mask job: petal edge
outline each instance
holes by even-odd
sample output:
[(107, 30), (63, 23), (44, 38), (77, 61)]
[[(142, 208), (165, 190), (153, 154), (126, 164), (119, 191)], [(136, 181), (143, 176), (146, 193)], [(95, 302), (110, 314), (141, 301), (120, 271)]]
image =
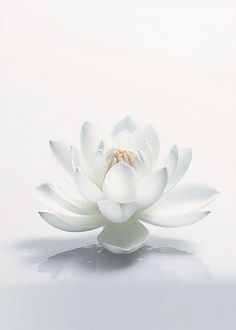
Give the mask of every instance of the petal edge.
[(144, 243), (148, 239), (149, 235), (148, 229), (144, 226), (138, 221), (134, 220), (135, 221), (129, 221), (123, 224), (112, 224), (104, 228), (97, 238), (100, 244), (107, 250), (113, 253), (118, 254), (126, 254), (134, 252), (138, 250)]

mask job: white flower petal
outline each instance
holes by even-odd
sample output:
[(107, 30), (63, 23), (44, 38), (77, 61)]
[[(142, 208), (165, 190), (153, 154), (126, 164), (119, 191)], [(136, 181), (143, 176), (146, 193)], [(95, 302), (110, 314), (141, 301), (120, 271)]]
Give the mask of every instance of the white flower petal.
[(151, 224), (163, 227), (180, 227), (190, 225), (195, 223), (199, 221), (205, 217), (210, 213), (209, 211), (206, 211), (202, 212), (196, 212), (183, 214), (166, 216), (160, 216), (153, 214), (143, 214), (139, 216), (139, 220), (147, 222)]
[(166, 165), (168, 176), (168, 180), (171, 177), (176, 169), (178, 161), (178, 150), (176, 146), (173, 146), (171, 149), (167, 159)]
[(93, 168), (93, 174), (94, 182), (100, 187), (101, 187), (106, 173), (107, 171), (107, 162), (105, 157), (103, 153), (103, 149), (99, 148), (96, 153), (93, 160), (92, 164)]
[(130, 132), (131, 133), (138, 127), (131, 117), (128, 116), (126, 117), (115, 125), (112, 131), (112, 137), (115, 138), (116, 136), (117, 135), (124, 130), (126, 130)]
[(76, 177), (76, 182), (77, 188), (82, 197), (86, 199), (88, 201), (92, 203), (97, 203), (99, 200), (104, 199), (103, 193), (102, 192), (88, 177), (83, 174), (79, 168), (76, 169), (76, 174), (75, 179)]
[(217, 196), (220, 193), (208, 185), (195, 183), (190, 184), (181, 184), (177, 186), (172, 190), (164, 195), (163, 196), (154, 207), (156, 215), (173, 215), (194, 212), (204, 207), (214, 200)]
[(145, 149), (145, 140), (147, 140), (150, 145), (152, 149), (153, 159), (153, 163), (155, 166), (159, 155), (160, 144), (159, 139), (159, 138), (155, 130), (152, 125), (147, 125), (149, 126), (144, 126), (137, 129), (133, 132), (133, 134), (138, 144), (138, 148)]
[(105, 222), (104, 218), (100, 215), (95, 215), (87, 216), (89, 215), (77, 216), (70, 216), (61, 214), (57, 214), (48, 212), (39, 212), (40, 216), (48, 223), (53, 226), (64, 231), (72, 232), (85, 231), (95, 229), (104, 226)]
[(145, 177), (139, 182), (137, 190), (135, 199), (137, 202), (140, 210), (143, 209), (150, 207), (152, 205), (160, 198), (164, 191), (167, 180), (167, 172), (166, 167), (162, 169), (157, 171), (148, 176)]
[[(78, 149), (72, 146), (71, 149), (71, 163), (74, 171), (75, 173), (76, 168), (81, 166), (82, 164), (78, 150)], [(74, 173), (73, 174), (74, 176)]]
[(45, 183), (36, 188), (36, 192), (38, 193), (39, 198), (42, 202), (46, 206), (52, 210), (57, 212), (61, 212), (63, 210), (60, 208), (82, 215), (94, 214), (98, 213), (97, 209), (94, 206), (94, 205), (71, 198), (63, 189), (57, 186), (51, 184)]
[(98, 129), (93, 123), (89, 122), (84, 122), (84, 123), (81, 129), (80, 136), (80, 143), (82, 152), (87, 166), (90, 167), (91, 163), (100, 143), (101, 143), (101, 137), (100, 133)]
[(189, 148), (182, 148), (180, 149), (176, 149), (177, 153), (177, 157), (178, 159), (176, 167), (174, 171), (170, 177), (169, 176), (168, 182), (166, 187), (166, 191), (168, 191), (174, 187), (182, 178), (186, 172), (190, 164), (192, 157), (192, 150)]
[(75, 174), (71, 159), (71, 152), (72, 146), (66, 143), (58, 141), (50, 141), (49, 144), (54, 157), (59, 166), (62, 170), (65, 175), (70, 179), (74, 180), (74, 176)]
[(123, 223), (130, 219), (134, 214), (137, 210), (137, 204), (135, 201), (131, 201), (126, 203), (120, 203), (116, 201), (112, 200), (104, 200), (98, 202), (98, 207), (103, 216), (107, 219), (114, 223)]
[(136, 179), (137, 175), (134, 169), (130, 166), (125, 163), (121, 162), (112, 167), (107, 173), (104, 180), (103, 187), (103, 192), (108, 198), (122, 202), (132, 200), (133, 198), (134, 192), (136, 188)]
[(137, 144), (136, 141), (134, 137), (129, 131), (125, 130), (123, 130), (123, 131), (116, 135), (113, 140), (113, 148), (118, 149), (134, 150), (134, 152), (137, 148)]
[(131, 253), (139, 249), (149, 237), (149, 233), (147, 229), (139, 222), (135, 220), (131, 220), (123, 224), (110, 224), (106, 226), (99, 235), (97, 239), (102, 246), (109, 251), (113, 253), (120, 254)]

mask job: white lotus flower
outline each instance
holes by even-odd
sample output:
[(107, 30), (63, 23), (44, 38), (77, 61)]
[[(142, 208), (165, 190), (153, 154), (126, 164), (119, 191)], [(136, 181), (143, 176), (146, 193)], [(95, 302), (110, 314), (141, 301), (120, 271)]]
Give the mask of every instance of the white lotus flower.
[(105, 138), (100, 135), (98, 129), (91, 123), (85, 122), (82, 127), (80, 137), (80, 149), (65, 143), (56, 141), (49, 142), (52, 152), (58, 164), (74, 186), (69, 193), (60, 187), (47, 183), (36, 188), (44, 204), (53, 212), (40, 212), (41, 217), (47, 222), (58, 229), (70, 232), (85, 231), (101, 227), (104, 227), (98, 237), (98, 241), (106, 249), (114, 253), (131, 253), (140, 248), (150, 235), (143, 222), (163, 227), (178, 227), (192, 224), (204, 218), (209, 212), (202, 209), (214, 199), (218, 192), (209, 186), (200, 184), (181, 184), (177, 185), (187, 170), (191, 161), (192, 155), (191, 149), (180, 149), (175, 146), (171, 148), (164, 168), (157, 168), (157, 162), (159, 154), (159, 137), (152, 126), (138, 127), (130, 117), (126, 117), (114, 127), (109, 137)]

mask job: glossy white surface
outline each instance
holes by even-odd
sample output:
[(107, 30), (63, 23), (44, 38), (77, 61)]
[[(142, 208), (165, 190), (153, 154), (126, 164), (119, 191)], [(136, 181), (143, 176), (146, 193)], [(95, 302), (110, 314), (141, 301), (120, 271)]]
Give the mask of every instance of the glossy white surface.
[[(235, 173), (235, 121), (235, 75), (235, 6), (233, 1), (119, 1), (19, 1), (0, 3), (1, 37), (0, 67), (1, 105), (1, 176), (0, 187), (1, 209), (0, 254), (1, 260), (0, 287), (0, 328), (5, 330), (62, 330), (66, 329), (97, 330), (200, 330), (235, 330), (236, 270)], [(151, 123), (160, 130), (162, 160), (167, 156), (170, 146), (174, 143), (184, 147), (193, 147), (193, 162), (183, 181), (206, 182), (222, 192), (220, 196), (211, 206), (212, 213), (201, 222), (187, 228), (167, 229), (149, 226), (152, 235), (144, 248), (132, 255), (114, 256), (97, 245), (96, 236), (100, 231), (74, 234), (60, 232), (42, 221), (36, 212), (43, 207), (34, 196), (33, 188), (43, 182), (64, 183), (49, 153), (48, 140), (63, 140), (77, 144), (80, 125), (85, 119), (100, 122), (102, 127), (107, 129), (128, 113), (143, 124)]]

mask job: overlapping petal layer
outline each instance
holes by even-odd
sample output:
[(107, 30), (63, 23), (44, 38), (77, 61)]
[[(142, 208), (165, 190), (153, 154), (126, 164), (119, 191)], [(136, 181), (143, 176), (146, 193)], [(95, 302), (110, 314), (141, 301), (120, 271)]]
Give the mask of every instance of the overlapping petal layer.
[(151, 147), (153, 158), (153, 163), (155, 166), (158, 159), (159, 154), (160, 146), (159, 138), (153, 126), (149, 125), (148, 126), (144, 126), (136, 129), (133, 133), (134, 136), (137, 142), (139, 148), (145, 151), (146, 149), (146, 142), (147, 140)]
[(201, 220), (205, 217), (211, 212), (207, 211), (204, 211), (202, 212), (191, 212), (183, 214), (173, 215), (158, 215), (149, 213), (145, 213), (145, 212), (139, 216), (139, 220), (155, 225), (162, 227), (180, 227), (190, 225), (195, 223)]
[(127, 116), (126, 117), (115, 125), (112, 131), (112, 137), (114, 138), (120, 133), (125, 130), (131, 133), (137, 128), (137, 124), (135, 123), (131, 117)]
[(40, 212), (41, 217), (52, 226), (65, 231), (85, 231), (105, 226), (98, 238), (102, 246), (113, 253), (131, 253), (141, 247), (149, 235), (148, 230), (143, 226), (142, 221), (162, 227), (179, 227), (189, 225), (199, 221), (210, 213), (202, 209), (215, 199), (218, 192), (209, 186), (201, 184), (184, 184), (176, 186), (187, 171), (192, 158), (192, 151), (188, 148), (183, 149), (173, 146), (170, 151), (164, 168), (155, 169), (159, 154), (160, 145), (158, 136), (152, 125), (140, 127), (129, 117), (127, 117), (116, 124), (108, 138), (104, 138), (95, 125), (89, 122), (84, 122), (80, 135), (80, 149), (63, 142), (51, 141), (50, 145), (54, 158), (64, 173), (77, 188), (72, 194), (57, 186), (47, 183), (38, 187), (37, 191), (41, 200), (53, 212)]
[(94, 214), (98, 213), (97, 209), (92, 204), (81, 201), (70, 196), (65, 190), (60, 187), (51, 184), (45, 183), (36, 188), (36, 192), (37, 192), (40, 200), (48, 207), (53, 210), (60, 213), (62, 209), (82, 215)]
[(92, 203), (96, 203), (100, 200), (103, 199), (104, 195), (102, 191), (85, 175), (82, 172), (78, 167), (76, 170), (76, 172), (75, 179), (78, 191), (84, 199)]
[(106, 226), (99, 235), (97, 239), (104, 248), (113, 253), (119, 254), (122, 253), (124, 254), (131, 253), (139, 249), (148, 238), (149, 234), (148, 230), (137, 220), (131, 220), (123, 224), (110, 224)]
[(203, 208), (215, 199), (219, 193), (218, 191), (209, 186), (204, 184), (194, 183), (186, 183), (184, 184), (180, 184), (172, 190), (164, 195), (163, 196), (150, 211), (154, 211), (158, 215), (173, 215), (184, 214), (190, 212), (198, 211)]
[(165, 188), (165, 186), (167, 182), (167, 174), (166, 167), (162, 169), (157, 171), (148, 176), (145, 177), (139, 182), (135, 197), (135, 199), (137, 202), (140, 210), (145, 209), (153, 205), (161, 196)]
[(99, 202), (98, 203), (98, 207), (103, 216), (107, 219), (114, 223), (123, 223), (130, 219), (138, 209), (138, 206), (136, 201), (132, 201), (124, 203), (115, 201), (113, 200), (104, 200)]
[(106, 197), (118, 201), (123, 202), (135, 199), (134, 198), (134, 194), (137, 182), (137, 175), (134, 169), (130, 166), (123, 162), (120, 162), (111, 168), (107, 173), (104, 180), (103, 187), (103, 191)]
[(73, 153), (77, 154), (76, 155), (77, 161), (79, 157), (78, 154), (78, 150), (70, 145), (66, 143), (59, 141), (50, 141), (50, 147), (53, 155), (58, 165), (61, 169), (67, 178), (68, 177), (71, 181), (72, 180), (73, 182), (75, 173), (74, 170), (71, 157), (72, 149), (73, 147)]
[(86, 231), (94, 229), (101, 227), (105, 225), (105, 221), (103, 217), (100, 215), (80, 215), (82, 216), (74, 215), (69, 215), (47, 212), (39, 212), (40, 216), (48, 223), (53, 226), (64, 231), (73, 232)]
[(98, 127), (92, 123), (85, 121), (81, 129), (80, 136), (80, 147), (83, 155), (84, 161), (88, 171), (89, 175), (91, 174), (91, 165), (96, 152), (102, 140), (101, 137)]
[(97, 185), (97, 186), (101, 188), (107, 171), (108, 170), (106, 158), (105, 159), (103, 148), (99, 148), (96, 153), (94, 157), (93, 164), (92, 162), (93, 174), (94, 181)]
[(171, 150), (169, 156), (167, 164), (168, 172), (168, 182), (166, 186), (166, 191), (168, 191), (172, 189), (182, 178), (186, 172), (190, 164), (192, 157), (192, 150), (189, 148), (184, 148), (178, 149), (175, 145)]

